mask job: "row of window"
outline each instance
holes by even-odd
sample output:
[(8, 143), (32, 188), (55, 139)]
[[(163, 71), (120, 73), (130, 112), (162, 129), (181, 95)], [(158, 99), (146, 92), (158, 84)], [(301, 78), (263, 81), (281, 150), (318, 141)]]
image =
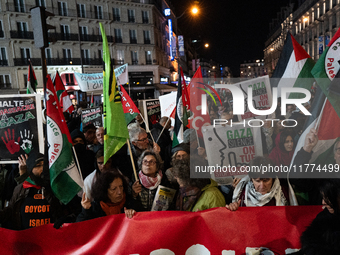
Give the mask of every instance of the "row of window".
[[(94, 57), (95, 58), (91, 59), (90, 54), (90, 49), (81, 49), (81, 55), (83, 64), (101, 64), (102, 50), (98, 50), (98, 52), (94, 52)], [(28, 65), (28, 59), (32, 59), (31, 58), (30, 48), (20, 48), (20, 53), (21, 59), (17, 60), (17, 65)], [(62, 51), (62, 63), (65, 64), (78, 64), (73, 62), (72, 53), (71, 49), (64, 48)], [(8, 61), (5, 47), (0, 47), (0, 66), (8, 66)], [(125, 64), (124, 57), (124, 50), (116, 50), (116, 58), (117, 64)], [(54, 60), (53, 61), (52, 51), (50, 48), (46, 48), (45, 50), (47, 65), (52, 64)], [(138, 51), (131, 51), (131, 58), (132, 64), (138, 64)], [(146, 64), (152, 64), (152, 60), (151, 51), (145, 51), (145, 56)]]
[[(17, 22), (17, 30), (15, 36), (12, 32), (16, 32), (11, 30), (11, 37), (20, 38), (33, 39), (33, 35), (32, 32), (28, 31), (28, 27), (27, 22)], [(73, 40), (71, 39), (77, 40), (79, 36), (73, 37), (71, 35), (70, 30), (70, 26), (68, 25), (60, 25), (61, 36), (61, 40)], [(88, 33), (88, 27), (86, 26), (79, 26), (79, 32), (82, 41), (87, 41)], [(121, 43), (123, 42), (122, 31), (121, 29), (116, 28), (114, 29), (115, 41), (117, 43)], [(137, 44), (137, 30), (129, 30), (130, 39), (130, 43)], [(151, 42), (150, 35), (150, 31), (148, 30), (144, 30), (143, 32), (144, 44), (150, 44)], [(4, 37), (4, 34), (2, 28), (2, 22), (0, 19), (0, 37)]]
[[(86, 4), (77, 4), (77, 16), (81, 18), (109, 19), (104, 15), (103, 6), (101, 5), (96, 5), (90, 6), (90, 10), (86, 12)], [(58, 1), (58, 16), (73, 16), (72, 10), (68, 9), (66, 1)], [(17, 12), (27, 12), (24, 0), (14, 0), (14, 10)], [(120, 8), (112, 8), (112, 15), (113, 13), (112, 19), (115, 21), (121, 21), (121, 12)], [(128, 22), (136, 22), (135, 15), (135, 9), (128, 9), (127, 12), (128, 18)], [(149, 11), (142, 11), (142, 23), (149, 23)], [(36, 6), (46, 7), (46, 4), (45, 0), (36, 0)]]

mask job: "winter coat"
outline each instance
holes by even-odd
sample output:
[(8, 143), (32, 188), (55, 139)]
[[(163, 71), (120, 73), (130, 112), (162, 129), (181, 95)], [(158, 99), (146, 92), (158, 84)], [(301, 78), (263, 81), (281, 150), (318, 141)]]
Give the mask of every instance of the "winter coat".
[(196, 210), (200, 211), (217, 207), (224, 207), (226, 204), (224, 196), (222, 194), (218, 188), (218, 185), (216, 181), (212, 180), (211, 179), (211, 183), (207, 185), (203, 188), (200, 190), (202, 191), (201, 195), (198, 200), (194, 206), (191, 210), (191, 211), (195, 212)]
[(340, 216), (338, 215), (329, 213), (328, 209), (326, 207), (323, 211), (318, 214), (311, 224), (301, 236), (302, 252), (301, 254), (310, 255), (338, 254), (340, 254)]

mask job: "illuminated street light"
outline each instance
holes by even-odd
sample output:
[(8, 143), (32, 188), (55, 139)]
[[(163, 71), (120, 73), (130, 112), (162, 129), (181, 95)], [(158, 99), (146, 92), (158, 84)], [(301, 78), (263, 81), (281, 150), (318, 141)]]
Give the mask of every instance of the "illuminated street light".
[(209, 46), (209, 44), (207, 42), (204, 46), (206, 47), (204, 48), (208, 48)]
[(305, 22), (309, 21), (308, 20), (308, 17), (304, 17), (303, 20)]
[(199, 11), (197, 7), (195, 7), (197, 6), (193, 7), (191, 11), (194, 15), (198, 14), (198, 10)]
[(270, 51), (274, 51), (274, 48), (270, 48)]

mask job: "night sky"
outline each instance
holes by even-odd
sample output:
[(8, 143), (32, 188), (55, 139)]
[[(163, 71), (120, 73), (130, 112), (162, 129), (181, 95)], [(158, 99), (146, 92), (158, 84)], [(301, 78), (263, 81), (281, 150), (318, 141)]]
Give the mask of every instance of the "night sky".
[[(201, 46), (197, 46), (202, 57), (215, 60), (224, 66), (229, 66), (233, 73), (234, 77), (238, 77), (240, 64), (247, 60), (263, 59), (263, 55), (264, 45), (269, 33), (269, 24), (273, 18), (276, 18), (280, 8), (288, 5), (290, 0), (247, 0), (243, 1), (239, 0), (200, 0), (199, 3), (201, 12), (199, 16), (195, 17), (186, 14), (178, 20), (180, 28), (185, 36), (195, 39), (201, 36)], [(181, 15), (190, 5), (194, 1), (184, 0), (173, 0), (171, 1), (175, 8), (175, 12), (177, 16)], [(205, 49), (203, 45), (207, 41), (210, 45), (209, 49)]]

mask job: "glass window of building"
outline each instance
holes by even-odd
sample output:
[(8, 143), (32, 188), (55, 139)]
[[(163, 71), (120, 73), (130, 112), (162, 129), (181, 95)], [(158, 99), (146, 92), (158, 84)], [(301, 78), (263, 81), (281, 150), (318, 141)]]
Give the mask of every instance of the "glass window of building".
[(65, 2), (58, 2), (58, 10), (59, 16), (67, 16), (67, 3)]
[(113, 20), (116, 21), (120, 21), (120, 9), (118, 8), (113, 8)]
[(82, 18), (86, 18), (86, 8), (85, 4), (77, 4), (77, 13), (78, 17)]

